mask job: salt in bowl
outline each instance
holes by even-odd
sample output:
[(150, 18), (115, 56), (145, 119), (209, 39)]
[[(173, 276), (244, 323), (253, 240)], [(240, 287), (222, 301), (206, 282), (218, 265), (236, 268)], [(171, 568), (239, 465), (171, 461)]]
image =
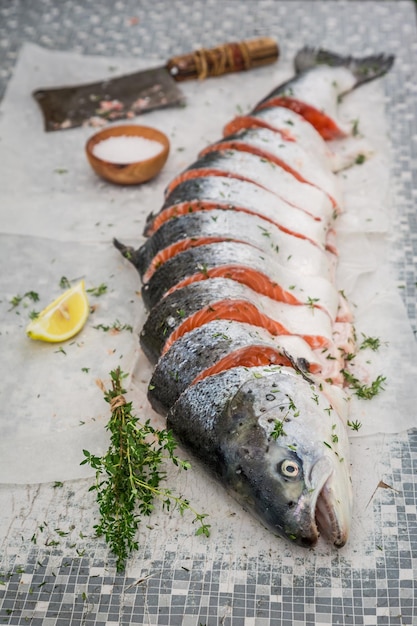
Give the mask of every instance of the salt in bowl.
[(110, 182), (122, 185), (133, 185), (143, 183), (150, 180), (158, 174), (168, 158), (170, 146), (169, 140), (165, 134), (155, 128), (136, 125), (119, 125), (103, 129), (90, 137), (86, 144), (86, 154), (89, 162), (96, 174)]

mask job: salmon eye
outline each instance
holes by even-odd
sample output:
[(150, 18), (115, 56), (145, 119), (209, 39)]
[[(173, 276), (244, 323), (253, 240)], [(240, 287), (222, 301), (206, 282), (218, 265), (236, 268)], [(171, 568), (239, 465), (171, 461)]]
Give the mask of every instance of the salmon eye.
[(300, 472), (300, 468), (298, 464), (295, 460), (289, 459), (285, 459), (279, 466), (279, 470), (283, 476), (289, 479), (295, 479), (299, 476)]

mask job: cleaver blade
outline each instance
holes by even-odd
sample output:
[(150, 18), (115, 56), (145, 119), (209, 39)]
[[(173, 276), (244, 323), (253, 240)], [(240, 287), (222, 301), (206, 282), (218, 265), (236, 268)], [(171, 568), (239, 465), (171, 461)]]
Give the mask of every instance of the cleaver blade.
[(54, 131), (68, 129), (84, 125), (101, 126), (109, 122), (124, 119), (130, 119), (140, 114), (156, 109), (174, 106), (184, 106), (185, 99), (177, 83), (192, 79), (199, 79), (252, 69), (275, 62), (279, 56), (279, 49), (275, 40), (269, 36), (244, 41), (227, 43), (211, 49), (203, 49), (169, 59), (165, 66), (152, 68), (94, 83), (53, 88), (38, 89), (32, 93), (42, 111), (45, 131)]

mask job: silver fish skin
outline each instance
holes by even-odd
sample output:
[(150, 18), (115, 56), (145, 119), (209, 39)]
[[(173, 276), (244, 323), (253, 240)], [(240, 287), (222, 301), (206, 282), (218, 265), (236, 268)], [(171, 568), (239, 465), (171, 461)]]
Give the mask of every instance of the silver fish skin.
[[(302, 547), (314, 547), (321, 532), (337, 547), (342, 547), (346, 542), (349, 530), (352, 500), (352, 493), (349, 472), (348, 445), (345, 424), (318, 385), (302, 376), (292, 368), (278, 366), (269, 368), (235, 368), (203, 380), (188, 388), (168, 413), (167, 422), (185, 446), (208, 468), (215, 474), (236, 499), (274, 533), (283, 536)], [(278, 425), (280, 434), (274, 437)]]

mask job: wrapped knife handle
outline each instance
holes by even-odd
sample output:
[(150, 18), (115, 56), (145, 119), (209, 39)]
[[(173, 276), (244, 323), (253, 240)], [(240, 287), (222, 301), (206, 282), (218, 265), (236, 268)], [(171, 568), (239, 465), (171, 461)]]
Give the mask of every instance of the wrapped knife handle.
[(247, 70), (275, 62), (279, 56), (279, 48), (275, 40), (268, 36), (249, 40), (229, 43), (210, 49), (202, 49), (183, 55), (173, 57), (168, 62), (166, 67), (176, 81), (183, 81), (197, 78), (202, 79), (213, 76), (218, 76), (229, 73)]

